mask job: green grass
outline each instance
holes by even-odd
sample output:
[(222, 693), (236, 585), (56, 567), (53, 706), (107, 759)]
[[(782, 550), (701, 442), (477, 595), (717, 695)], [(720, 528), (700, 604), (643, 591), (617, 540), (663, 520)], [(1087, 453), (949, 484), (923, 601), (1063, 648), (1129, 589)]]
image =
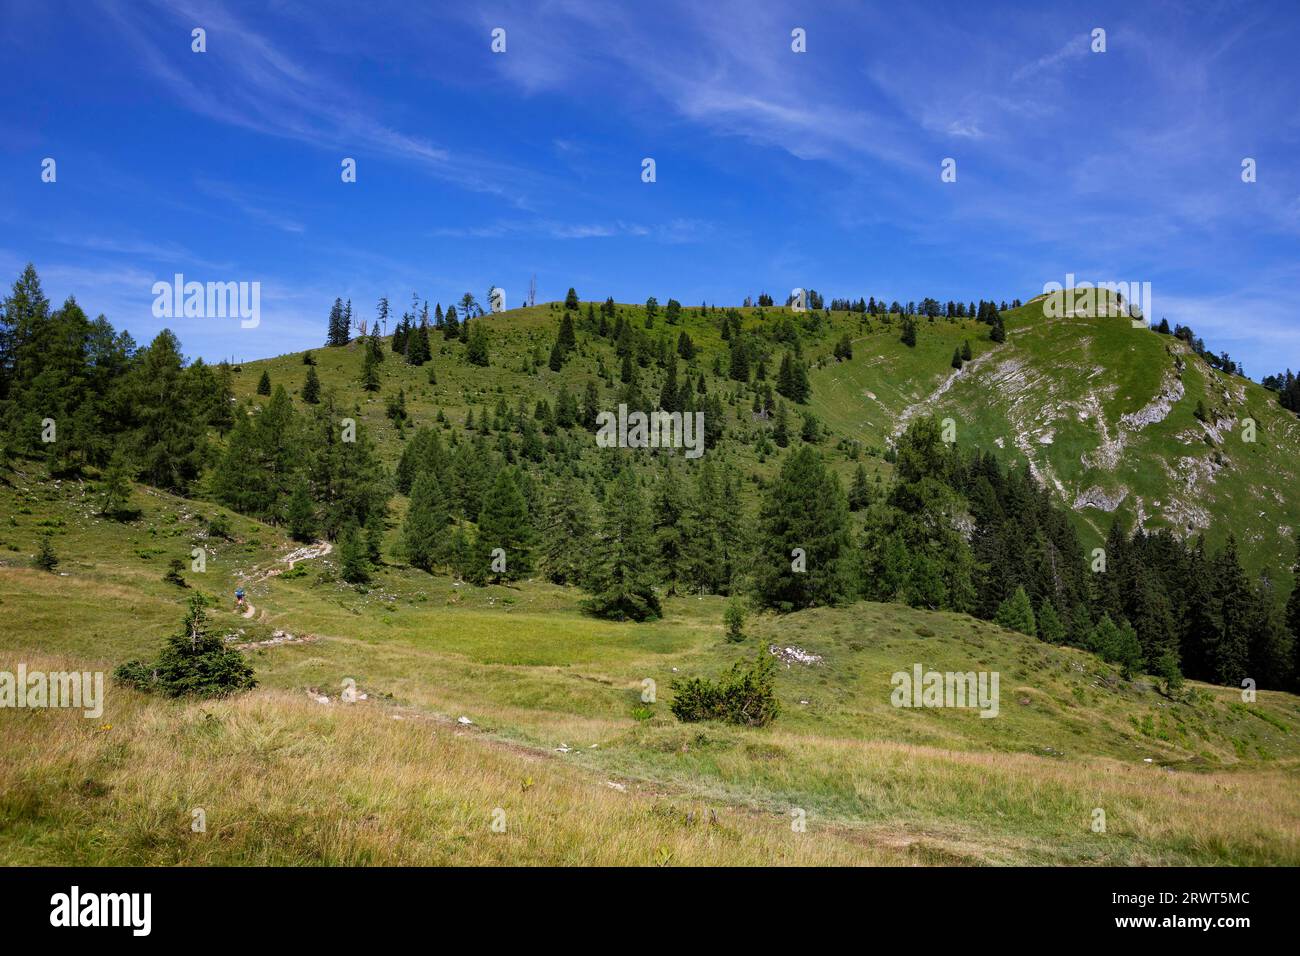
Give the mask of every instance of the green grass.
[[(270, 568), (293, 546), (273, 529), (236, 517), (236, 542), (215, 544), (205, 574), (185, 573), (192, 586), (222, 598), (214, 626), (257, 639), (278, 627), (316, 640), (249, 652), (262, 687), (234, 701), (182, 705), (111, 688), (102, 721), (65, 713), (0, 710), (0, 861), (15, 863), (849, 863), (1294, 864), (1300, 861), (1300, 700), (1268, 691), (1249, 706), (1229, 689), (1195, 685), (1182, 701), (1168, 700), (1145, 681), (1125, 682), (1089, 654), (1047, 645), (967, 617), (872, 604), (751, 619), (742, 645), (725, 640), (722, 598), (668, 598), (662, 622), (618, 625), (582, 616), (576, 592), (541, 583), (478, 589), (392, 565), (364, 593), (330, 580), (333, 556), (305, 563), (306, 575), (271, 578), (249, 589), (260, 619), (247, 623), (228, 606), (238, 573)], [(0, 552), (0, 669), (25, 661), (98, 669), (153, 652), (180, 621), (186, 592), (161, 580), (168, 558), (202, 542), (201, 505), (154, 492), (136, 492), (140, 518), (124, 525), (96, 517), (80, 484), (54, 486), (21, 473), (0, 495), (14, 551)], [(667, 713), (674, 677), (715, 674), (769, 643), (798, 645), (825, 658), (819, 666), (781, 666), (776, 682), (783, 715), (767, 730), (680, 724)], [(918, 663), (936, 670), (995, 670), (1001, 674), (1001, 714), (989, 720), (972, 711), (892, 708), (890, 675)], [(38, 572), (27, 565), (43, 524), (54, 523), (60, 574)], [(188, 830), (191, 807), (205, 807), (211, 827), (201, 838)], [(347, 677), (369, 698), (352, 706), (337, 699)], [(505, 835), (491, 833), (489, 816), (499, 806), (512, 822)], [(795, 836), (788, 823), (794, 808), (808, 813), (808, 833)], [(657, 682), (657, 702), (640, 700), (645, 678)], [(1106, 812), (1106, 834), (1089, 829), (1097, 807)], [(335, 698), (328, 706), (310, 700), (308, 690)]]

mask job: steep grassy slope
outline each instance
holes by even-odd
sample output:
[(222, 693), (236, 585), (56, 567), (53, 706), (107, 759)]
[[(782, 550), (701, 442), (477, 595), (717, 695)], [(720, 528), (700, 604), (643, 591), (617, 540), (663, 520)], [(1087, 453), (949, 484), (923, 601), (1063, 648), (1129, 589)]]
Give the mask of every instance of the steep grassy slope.
[[(263, 578), (293, 546), (275, 530), (237, 518), (235, 542), (211, 542), (199, 517), (213, 507), (139, 490), (140, 519), (124, 525), (96, 517), (81, 485), (44, 483), (20, 471), (14, 487), (0, 487), (0, 511), (12, 516), (0, 532), (0, 669), (49, 664), (105, 669), (127, 657), (151, 655), (180, 620), (184, 591), (160, 580), (168, 558), (211, 544), (207, 572), (185, 574), (192, 586), (222, 597), (213, 624), (244, 644), (286, 629), (299, 641), (249, 650), (262, 687), (239, 700), (186, 706), (111, 688), (104, 718), (94, 722), (69, 713), (0, 711), (0, 860), (7, 862), (366, 862), (819, 863), (853, 862), (1300, 863), (1300, 700), (1267, 692), (1250, 706), (1228, 689), (1201, 686), (1177, 703), (1077, 651), (1051, 647), (964, 616), (869, 604), (754, 620), (744, 645), (725, 642), (719, 599), (669, 599), (665, 620), (647, 625), (614, 624), (582, 616), (573, 591), (536, 582), (479, 589), (398, 567), (386, 567), (367, 594), (336, 583), (333, 555), (306, 562), (295, 573)], [(777, 687), (784, 714), (766, 731), (679, 723), (667, 713), (675, 676), (715, 673), (770, 644), (797, 645), (823, 659), (780, 669)], [(901, 710), (890, 705), (890, 676), (917, 663), (939, 670), (995, 670), (1001, 674), (1001, 711), (995, 720), (966, 709)], [(56, 576), (26, 566), (42, 530), (52, 531), (61, 562)], [(235, 616), (228, 596), (240, 579), (249, 579), (256, 620)], [(206, 809), (210, 832), (199, 837), (188, 830), (192, 807)], [(347, 677), (368, 697), (355, 705), (338, 699)], [(808, 833), (796, 834), (788, 825), (796, 808), (807, 813)], [(506, 811), (507, 834), (490, 831), (492, 810)], [(646, 677), (658, 684), (657, 703), (640, 700)], [(1096, 807), (1107, 814), (1104, 835), (1090, 829)]]

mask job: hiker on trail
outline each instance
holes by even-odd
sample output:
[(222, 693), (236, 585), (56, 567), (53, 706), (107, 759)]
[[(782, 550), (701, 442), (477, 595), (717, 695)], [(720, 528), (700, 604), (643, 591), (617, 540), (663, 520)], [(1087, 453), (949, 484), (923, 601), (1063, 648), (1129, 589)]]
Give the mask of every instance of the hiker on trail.
[(245, 591), (242, 587), (238, 587), (235, 592), (236, 604), (237, 608), (242, 608), (245, 603)]

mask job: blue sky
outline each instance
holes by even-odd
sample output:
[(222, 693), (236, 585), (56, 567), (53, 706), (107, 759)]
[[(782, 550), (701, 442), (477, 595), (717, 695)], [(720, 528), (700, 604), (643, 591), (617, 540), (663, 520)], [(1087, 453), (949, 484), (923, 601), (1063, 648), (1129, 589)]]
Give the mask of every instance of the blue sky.
[[(571, 284), (583, 297), (738, 304), (745, 296), (811, 286), (827, 296), (1028, 298), (1072, 272), (1083, 280), (1152, 282), (1155, 316), (1190, 324), (1217, 350), (1229, 350), (1254, 377), (1300, 362), (1300, 69), (1300, 6), (1293, 3), (885, 3), (643, 2), (421, 3), (0, 0), (0, 276), (7, 285), (26, 261), (35, 261), (52, 299), (69, 295), (144, 341), (169, 324), (192, 356), (252, 358), (321, 344), (331, 300), (349, 296), (364, 315), (386, 294), (400, 311), (413, 293), (444, 304), (499, 283), (516, 306), (536, 273), (539, 300), (561, 297)], [(152, 284), (179, 271), (191, 280), (261, 282), (261, 325), (244, 330), (235, 319), (154, 319)], [(342, 158), (357, 159), (357, 183), (340, 182)], [(57, 160), (57, 183), (40, 182), (43, 158)], [(191, 52), (192, 28), (207, 30), (207, 53)], [(1257, 160), (1257, 183), (1241, 182), (1242, 158)], [(940, 182), (941, 161), (957, 160), (957, 182)], [(657, 182), (641, 182), (642, 158), (656, 159)], [(806, 30), (806, 54), (790, 50), (793, 28)], [(491, 52), (491, 30), (506, 30), (506, 53)], [(1090, 33), (1106, 29), (1106, 52), (1092, 53)]]

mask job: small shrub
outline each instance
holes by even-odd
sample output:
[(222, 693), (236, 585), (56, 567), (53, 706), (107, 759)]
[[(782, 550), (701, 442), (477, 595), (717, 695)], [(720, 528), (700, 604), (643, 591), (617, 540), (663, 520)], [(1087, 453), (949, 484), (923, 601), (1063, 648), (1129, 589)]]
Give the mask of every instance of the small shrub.
[(33, 565), (38, 569), (53, 572), (59, 564), (59, 560), (53, 548), (51, 536), (47, 533), (41, 536), (40, 543), (37, 553), (33, 559)]
[(735, 643), (743, 642), (745, 638), (743, 630), (745, 619), (745, 613), (743, 604), (739, 598), (733, 597), (728, 603), (724, 615), (724, 620), (728, 640)]
[(232, 539), (232, 534), (229, 516), (223, 512), (217, 512), (210, 521), (208, 527), (208, 532), (211, 537), (221, 538), (228, 540)]
[(226, 648), (221, 637), (210, 633), (205, 608), (207, 601), (197, 594), (190, 598), (188, 609), (181, 632), (169, 638), (157, 660), (151, 665), (136, 660), (128, 661), (114, 670), (114, 678), (119, 682), (146, 692), (157, 692), (169, 697), (221, 697), (256, 686), (253, 669), (240, 652)]
[(739, 661), (716, 683), (699, 677), (672, 683), (675, 697), (671, 707), (672, 713), (681, 721), (719, 720), (743, 726), (767, 726), (778, 716), (779, 707), (774, 690), (775, 658), (764, 649), (760, 649), (756, 660), (748, 666)]
[(168, 569), (163, 576), (163, 581), (184, 588), (189, 586), (182, 576), (183, 566), (181, 559), (177, 558), (173, 558), (169, 563)]

